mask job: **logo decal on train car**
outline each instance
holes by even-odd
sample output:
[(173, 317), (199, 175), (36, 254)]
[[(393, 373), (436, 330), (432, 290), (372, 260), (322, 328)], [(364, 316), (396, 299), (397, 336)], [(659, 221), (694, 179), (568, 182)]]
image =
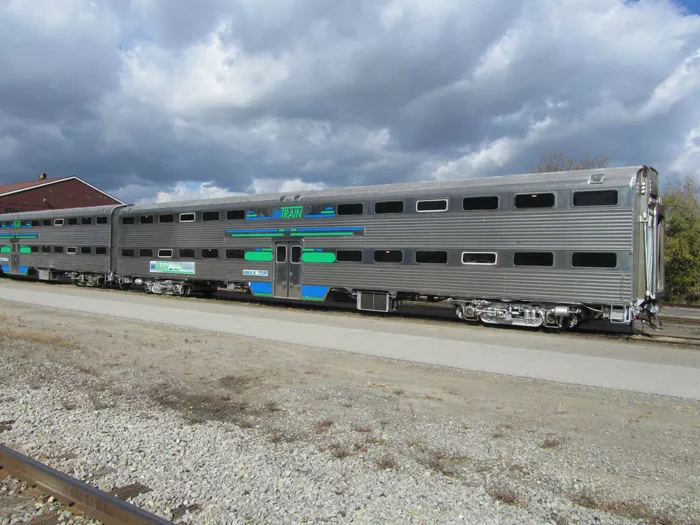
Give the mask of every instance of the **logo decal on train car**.
[(313, 218), (327, 218), (336, 217), (335, 207), (331, 206), (314, 206), (314, 213), (304, 214), (304, 205), (298, 205), (296, 206), (284, 206), (271, 210), (271, 214), (268, 214), (270, 210), (254, 210), (250, 209), (246, 211), (245, 220), (289, 220)]
[(25, 221), (24, 223), (20, 220), (13, 220), (15, 221), (4, 222), (0, 223), (0, 227), (1, 229), (12, 228), (30, 228), (31, 226), (31, 221)]
[(244, 269), (242, 273), (246, 276), (248, 276), (267, 277), (269, 274), (268, 270), (262, 270)]
[(173, 261), (150, 261), (149, 272), (152, 273), (180, 274), (181, 275), (195, 275), (195, 262)]

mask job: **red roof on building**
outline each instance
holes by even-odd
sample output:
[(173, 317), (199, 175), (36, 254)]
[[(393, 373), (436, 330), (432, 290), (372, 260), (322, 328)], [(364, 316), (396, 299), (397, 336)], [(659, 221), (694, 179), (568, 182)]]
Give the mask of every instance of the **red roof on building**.
[(33, 188), (35, 187), (44, 185), (50, 183), (54, 183), (69, 179), (70, 177), (63, 177), (59, 178), (49, 178), (41, 180), (36, 180), (32, 181), (7, 184), (0, 185), (0, 196), (10, 193)]

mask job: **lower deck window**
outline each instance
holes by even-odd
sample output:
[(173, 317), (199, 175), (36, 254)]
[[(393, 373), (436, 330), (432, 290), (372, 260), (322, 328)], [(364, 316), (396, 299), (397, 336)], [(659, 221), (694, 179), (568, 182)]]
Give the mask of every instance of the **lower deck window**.
[(492, 265), (496, 264), (497, 258), (496, 253), (490, 252), (464, 252), (462, 255), (462, 263), (470, 265)]
[(612, 253), (581, 252), (583, 253), (574, 253), (572, 257), (572, 266), (577, 267), (606, 268), (615, 268), (617, 265), (617, 253)]
[(554, 256), (552, 252), (518, 252), (514, 254), (514, 265), (519, 266), (553, 266)]
[(214, 259), (218, 258), (218, 249), (202, 249), (202, 250), (201, 254), (202, 258), (207, 258)]
[(62, 246), (55, 246), (54, 249), (54, 253), (63, 253), (64, 251)]
[(87, 247), (83, 246), (80, 250), (81, 254), (91, 254), (91, 247)]
[(195, 254), (195, 253), (194, 249), (180, 249), (180, 250), (179, 254), (180, 258), (194, 258)]
[(70, 255), (74, 255), (77, 254), (77, 247), (67, 247), (66, 250), (66, 254)]
[(151, 249), (140, 249), (139, 252), (139, 256), (142, 257), (152, 257), (153, 253), (153, 250)]
[(339, 262), (362, 262), (362, 250), (338, 250), (336, 253), (336, 260)]
[(122, 257), (133, 257), (135, 253), (133, 249), (122, 249), (121, 253)]
[(173, 250), (171, 249), (159, 249), (158, 252), (158, 257), (161, 258), (172, 258), (173, 254)]
[(42, 253), (50, 253), (51, 251), (51, 247), (49, 246), (42, 246), (42, 250), (41, 248)]
[(39, 247), (37, 246), (30, 246), (30, 252), (33, 253), (38, 253), (39, 249)]
[(107, 253), (107, 248), (105, 247), (96, 247), (95, 250), (95, 254), (100, 255), (106, 255)]
[(229, 259), (240, 259), (244, 258), (244, 250), (242, 249), (227, 249), (226, 252), (226, 258)]
[(416, 263), (421, 264), (447, 264), (447, 251), (416, 251)]
[(374, 262), (383, 263), (401, 263), (403, 260), (403, 252), (399, 250), (375, 250), (374, 255)]

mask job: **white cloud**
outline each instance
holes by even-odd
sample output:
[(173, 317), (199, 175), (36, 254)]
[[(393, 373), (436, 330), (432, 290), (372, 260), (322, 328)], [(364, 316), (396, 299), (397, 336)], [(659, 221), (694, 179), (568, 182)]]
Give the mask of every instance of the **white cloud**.
[(250, 188), (252, 192), (257, 194), (278, 193), (290, 193), (317, 190), (324, 189), (326, 185), (319, 183), (307, 183), (298, 178), (286, 180), (270, 179), (254, 179)]

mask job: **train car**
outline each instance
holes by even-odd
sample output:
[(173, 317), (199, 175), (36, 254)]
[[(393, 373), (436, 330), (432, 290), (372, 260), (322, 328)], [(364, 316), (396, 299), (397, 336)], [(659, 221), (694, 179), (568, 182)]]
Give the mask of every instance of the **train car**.
[(360, 310), (387, 312), (396, 309), (403, 300), (452, 301), (460, 318), (485, 323), (554, 328), (570, 327), (589, 319), (604, 319), (617, 323), (630, 323), (635, 317), (650, 320), (658, 311), (657, 301), (663, 296), (663, 207), (660, 202), (658, 173), (650, 167), (640, 166), (610, 169), (506, 176), (423, 183), (396, 184), (114, 208), (110, 271), (104, 281), (124, 286), (140, 286), (150, 292), (186, 295), (196, 290), (210, 293), (220, 287), (246, 291), (256, 296), (305, 301), (325, 301), (331, 293), (352, 297)]
[(102, 285), (109, 274), (112, 263), (111, 258), (112, 229), (114, 213), (121, 205), (52, 210), (0, 215), (0, 260), (2, 272), (7, 275), (34, 275), (43, 280), (52, 281), (64, 276), (72, 279), (75, 284), (95, 286)]

